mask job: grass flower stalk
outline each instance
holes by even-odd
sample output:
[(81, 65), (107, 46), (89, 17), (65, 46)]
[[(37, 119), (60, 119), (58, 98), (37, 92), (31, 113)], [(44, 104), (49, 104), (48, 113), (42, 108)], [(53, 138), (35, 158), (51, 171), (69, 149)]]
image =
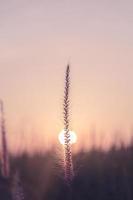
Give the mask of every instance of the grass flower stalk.
[(7, 145), (6, 130), (5, 124), (4, 109), (4, 105), (2, 100), (0, 100), (0, 121), (1, 135), (1, 139), (2, 151), (1, 164), (1, 168), (2, 176), (6, 178), (10, 177), (9, 176), (9, 159)]
[(24, 196), (23, 188), (21, 184), (20, 177), (18, 171), (17, 171), (14, 176), (13, 178), (12, 189), (12, 199), (15, 200), (24, 200), (25, 199)]
[(73, 178), (74, 173), (73, 170), (72, 155), (70, 139), (69, 124), (70, 124), (69, 115), (69, 106), (70, 102), (69, 98), (70, 88), (70, 67), (71, 66), (67, 65), (65, 76), (65, 80), (64, 97), (63, 109), (64, 119), (64, 149), (65, 153), (64, 164), (64, 169), (65, 179), (68, 185), (70, 185)]

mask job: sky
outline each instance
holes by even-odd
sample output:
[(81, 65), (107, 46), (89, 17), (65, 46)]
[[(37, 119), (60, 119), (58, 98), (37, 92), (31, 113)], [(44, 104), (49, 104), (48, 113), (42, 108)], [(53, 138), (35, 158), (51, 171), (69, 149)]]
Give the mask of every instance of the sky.
[(17, 151), (20, 149), (40, 149), (45, 150), (51, 148), (52, 144), (58, 143), (57, 138), (58, 134), (63, 128), (62, 106), (64, 85), (64, 75), (66, 66), (69, 62), (71, 69), (71, 103), (70, 107), (71, 113), (71, 129), (77, 133), (78, 137), (78, 141), (74, 148), (78, 148), (88, 149), (94, 143), (105, 146), (112, 141), (116, 141), (122, 138), (127, 141), (132, 134), (133, 124), (133, 108), (132, 104), (133, 100), (133, 59), (132, 55), (133, 49), (133, 0), (71, 0), (52, 0), (11, 0), (0, 0), (0, 96), (4, 101), (5, 105), (6, 121), (8, 136), (9, 148), (13, 151)]

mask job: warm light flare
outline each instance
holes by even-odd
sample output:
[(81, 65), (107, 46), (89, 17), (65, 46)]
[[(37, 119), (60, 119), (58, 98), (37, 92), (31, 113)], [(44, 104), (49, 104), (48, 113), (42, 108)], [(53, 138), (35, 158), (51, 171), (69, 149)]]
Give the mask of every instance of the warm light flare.
[[(70, 143), (73, 144), (77, 142), (77, 136), (75, 132), (73, 131), (69, 131), (70, 133)], [(63, 145), (65, 144), (65, 140), (64, 135), (65, 131), (63, 129), (59, 134), (58, 138), (60, 143)]]

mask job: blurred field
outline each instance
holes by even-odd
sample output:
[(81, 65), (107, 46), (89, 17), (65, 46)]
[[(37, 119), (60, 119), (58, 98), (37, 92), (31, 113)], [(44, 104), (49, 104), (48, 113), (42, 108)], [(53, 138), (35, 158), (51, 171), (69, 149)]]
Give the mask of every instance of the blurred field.
[[(74, 156), (74, 160), (75, 176), (71, 187), (72, 191), (72, 195), (71, 199), (78, 200), (133, 200), (133, 158), (133, 144), (125, 148), (122, 144), (120, 148), (118, 148), (114, 145), (108, 152), (101, 151), (103, 150), (93, 148), (90, 152), (81, 152)], [(21, 182), (23, 187), (25, 198), (27, 200), (65, 200), (69, 199), (69, 189), (65, 184), (63, 178), (63, 171), (62, 167), (59, 163), (57, 156), (54, 150), (52, 150), (43, 155), (38, 154), (31, 156), (24, 154), (18, 157), (11, 157), (11, 174), (15, 174), (14, 173), (17, 168), (20, 174)], [(10, 187), (12, 183), (12, 176), (9, 180), (5, 180), (0, 177), (0, 200), (6, 200), (11, 198), (4, 197), (5, 192), (10, 194)]]

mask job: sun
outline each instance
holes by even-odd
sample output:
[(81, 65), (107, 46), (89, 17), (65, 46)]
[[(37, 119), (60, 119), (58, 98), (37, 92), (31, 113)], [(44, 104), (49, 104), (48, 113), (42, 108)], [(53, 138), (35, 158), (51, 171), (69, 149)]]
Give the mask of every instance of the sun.
[[(69, 131), (70, 133), (70, 143), (73, 144), (77, 142), (77, 136), (75, 132), (73, 131)], [(59, 133), (58, 137), (59, 141), (63, 146), (65, 144), (65, 140), (64, 135), (65, 131), (63, 130)]]

